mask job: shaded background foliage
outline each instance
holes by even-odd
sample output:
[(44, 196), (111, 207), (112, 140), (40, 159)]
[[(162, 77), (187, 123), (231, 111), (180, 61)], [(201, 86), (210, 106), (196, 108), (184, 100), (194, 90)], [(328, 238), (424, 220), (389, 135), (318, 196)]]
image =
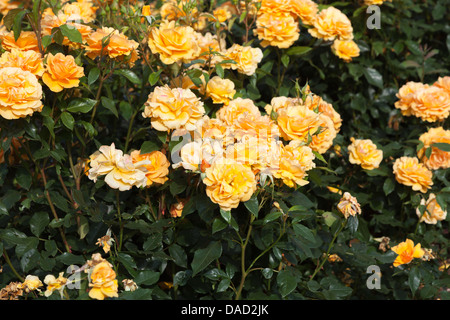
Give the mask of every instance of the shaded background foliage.
[[(381, 28), (369, 30), (366, 26), (368, 15), (361, 1), (319, 2), (337, 7), (351, 19), (361, 55), (347, 64), (331, 53), (330, 43), (314, 41), (303, 27), (294, 49), (264, 48), (264, 57), (255, 75), (244, 79), (234, 78), (241, 96), (252, 98), (262, 108), (275, 96), (296, 95), (295, 80), (301, 87), (308, 83), (312, 91), (331, 103), (344, 121), (333, 148), (324, 155), (326, 162), (309, 172), (310, 184), (295, 191), (286, 187), (271, 194), (269, 188), (227, 215), (210, 201), (199, 178), (181, 170), (171, 172), (169, 181), (162, 186), (120, 193), (120, 198), (100, 180), (94, 184), (85, 177), (74, 179), (70, 166), (76, 167), (78, 159), (88, 156), (101, 146), (113, 142), (121, 149), (160, 150), (166, 141), (166, 136), (151, 131), (149, 122), (139, 116), (141, 107), (158, 79), (149, 68), (119, 69), (105, 80), (106, 72), (97, 76), (96, 64), (86, 65), (83, 91), (93, 100), (100, 81), (104, 80), (101, 101), (94, 123), (90, 123), (91, 101), (54, 100), (62, 116), (55, 121), (51, 106), (45, 106), (43, 112), (30, 118), (11, 122), (0, 119), (2, 148), (7, 156), (12, 149), (11, 137), (26, 137), (30, 147), (21, 146), (21, 152), (30, 160), (11, 165), (0, 163), (0, 248), (3, 253), (0, 287), (18, 279), (5, 260), (9, 260), (20, 275), (33, 274), (43, 279), (49, 273), (56, 275), (72, 264), (81, 266), (93, 253), (102, 251), (95, 243), (110, 227), (116, 238), (123, 229), (123, 246), (108, 257), (114, 265), (119, 279), (132, 278), (139, 285), (138, 291), (121, 293), (121, 299), (234, 299), (238, 295), (243, 299), (448, 299), (449, 274), (438, 267), (449, 258), (448, 218), (436, 225), (419, 224), (415, 211), (422, 196), (396, 182), (392, 172), (392, 160), (405, 155), (415, 156), (419, 137), (429, 126), (419, 119), (403, 116), (393, 107), (398, 89), (409, 80), (430, 83), (450, 73), (450, 14), (447, 0), (420, 1), (396, 0), (381, 5)], [(437, 259), (427, 262), (415, 262), (407, 267), (393, 268), (394, 252), (383, 252), (375, 239), (387, 235), (395, 245), (409, 236), (437, 254)], [(343, 260), (317, 267), (344, 218), (334, 208), (341, 196), (328, 190), (329, 185), (355, 195), (362, 207), (362, 215), (340, 232), (332, 251)], [(384, 152), (384, 160), (379, 169), (368, 171), (349, 163), (347, 149), (351, 137), (372, 139)], [(444, 208), (449, 200), (448, 170), (436, 170), (433, 189)], [(366, 285), (369, 265), (379, 266), (382, 274), (381, 289), (371, 290)], [(169, 218), (168, 209), (179, 198), (189, 198), (181, 218)], [(240, 42), (244, 26), (235, 21), (227, 43)], [(71, 298), (88, 299), (85, 281), (80, 290), (67, 290)], [(79, 207), (74, 208), (61, 187), (60, 178)], [(53, 217), (46, 198), (48, 193), (59, 217)], [(253, 270), (245, 275), (245, 284), (239, 292), (243, 270)], [(60, 230), (65, 233), (70, 251), (66, 250)], [(52, 44), (48, 50), (60, 50), (59, 44)], [(47, 177), (43, 181), (41, 168), (45, 168)], [(105, 15), (100, 17), (102, 25), (109, 17)], [(206, 106), (212, 113), (216, 107), (211, 104)], [(280, 210), (272, 204), (278, 202)]]

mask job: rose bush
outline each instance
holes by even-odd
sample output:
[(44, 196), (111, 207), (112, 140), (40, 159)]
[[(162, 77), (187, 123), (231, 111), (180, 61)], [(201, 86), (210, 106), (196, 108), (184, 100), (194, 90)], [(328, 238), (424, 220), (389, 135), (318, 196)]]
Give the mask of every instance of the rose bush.
[(413, 0), (336, 2), (303, 0), (172, 0), (162, 1), (36, 0), (32, 1), (0, 1), (1, 24), (0, 89), (0, 299), (131, 299), (135, 300), (236, 299), (449, 299), (450, 267), (448, 227), (450, 140), (448, 121), (450, 110), (450, 12), (445, 0), (436, 0), (417, 3)]

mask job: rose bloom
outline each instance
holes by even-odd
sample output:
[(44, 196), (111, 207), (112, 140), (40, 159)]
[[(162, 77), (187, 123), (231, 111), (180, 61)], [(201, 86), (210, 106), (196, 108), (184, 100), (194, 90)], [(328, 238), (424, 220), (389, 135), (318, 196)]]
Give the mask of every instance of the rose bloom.
[(171, 216), (171, 217), (176, 218), (181, 217), (184, 207), (188, 200), (189, 199), (182, 199), (176, 203), (172, 204), (169, 211)]
[[(163, 20), (167, 20), (170, 21), (174, 20), (178, 20), (178, 18), (185, 17), (187, 13), (194, 14), (198, 12), (198, 9), (194, 6), (190, 5), (195, 3), (195, 1), (187, 0), (169, 0), (164, 2), (160, 9), (160, 13)], [(185, 11), (184, 8), (188, 8), (188, 12)]]
[[(418, 151), (417, 156), (425, 165), (429, 170), (445, 169), (450, 168), (450, 152), (442, 150), (436, 147), (432, 147), (433, 143), (446, 143), (450, 144), (450, 130), (445, 130), (441, 127), (437, 127), (435, 128), (431, 128), (425, 133), (420, 136), (419, 140), (423, 142), (424, 146)], [(431, 146), (431, 154), (429, 158), (426, 157), (426, 150)]]
[(342, 120), (340, 114), (337, 112), (335, 110), (331, 104), (325, 101), (319, 96), (311, 93), (305, 98), (304, 104), (307, 108), (311, 110), (316, 111), (329, 117), (333, 122), (336, 132), (339, 132), (340, 128), (342, 124)]
[(391, 247), (391, 250), (398, 254), (393, 264), (394, 267), (398, 267), (399, 265), (406, 264), (410, 263), (414, 258), (420, 258), (424, 255), (424, 251), (421, 247), (420, 243), (414, 246), (414, 242), (410, 239), (406, 239), (406, 241), (399, 243), (397, 246)]
[(212, 202), (219, 204), (220, 208), (226, 211), (237, 208), (240, 202), (244, 202), (250, 199), (256, 189), (257, 185), (255, 175), (249, 167), (230, 159), (220, 158), (214, 161), (210, 167), (205, 169), (205, 177), (203, 178), (203, 182), (206, 186), (206, 193)]
[(247, 166), (253, 166), (259, 164), (260, 156), (261, 158), (259, 143), (259, 139), (256, 137), (251, 137), (248, 139), (244, 139), (236, 143), (229, 145), (226, 150), (225, 156), (230, 159), (234, 160)]
[(358, 57), (360, 53), (360, 50), (357, 44), (352, 40), (343, 40), (335, 39), (331, 47), (333, 53), (337, 56), (342, 59), (346, 62), (351, 62), (353, 57)]
[(243, 136), (248, 135), (256, 137), (260, 139), (273, 139), (280, 136), (280, 132), (276, 122), (272, 120), (269, 116), (265, 115), (258, 114), (244, 113), (237, 118), (233, 126), (234, 128), (234, 134), (237, 139), (241, 139)]
[(417, 158), (413, 157), (402, 157), (395, 160), (393, 167), (393, 172), (395, 175), (397, 182), (398, 182), (407, 186), (411, 186), (414, 191), (419, 191), (425, 194), (429, 188), (433, 185), (432, 176), (432, 172), (426, 168), (424, 164), (420, 163)]
[(150, 93), (148, 99), (145, 104), (145, 108), (142, 114), (144, 118), (151, 118), (152, 126), (159, 131), (166, 131), (183, 128), (190, 131), (195, 130), (196, 128), (195, 124), (206, 113), (202, 102), (190, 89), (175, 88), (171, 89), (168, 85), (156, 87), (152, 93)]
[(278, 113), (277, 121), (280, 131), (282, 138), (286, 140), (297, 140), (306, 141), (308, 137), (308, 133), (312, 136), (318, 129), (321, 122), (320, 115), (309, 109), (303, 105), (299, 105), (297, 106), (291, 106), (287, 108), (280, 109)]
[(310, 182), (306, 179), (308, 171), (315, 167), (314, 161), (315, 157), (310, 147), (299, 144), (297, 141), (292, 141), (282, 149), (281, 156), (279, 162), (279, 168), (274, 174), (274, 178), (282, 179), (283, 183), (289, 187), (293, 188), (297, 185), (302, 187)]
[(42, 98), (42, 87), (35, 76), (30, 72), (14, 67), (5, 67), (0, 69), (0, 116), (7, 119), (16, 119), (25, 117), (31, 115), (35, 112), (41, 112), (43, 105), (41, 100)]
[(254, 74), (257, 68), (258, 64), (262, 60), (263, 56), (262, 50), (259, 48), (253, 48), (249, 46), (242, 46), (235, 43), (228, 49), (222, 54), (225, 55), (219, 59), (226, 60), (233, 60), (237, 63), (225, 63), (221, 65), (225, 69), (229, 69), (236, 70), (240, 73), (250, 76)]
[(184, 169), (192, 171), (199, 171), (199, 166), (202, 162), (202, 148), (201, 150), (202, 143), (201, 139), (196, 141), (193, 141), (186, 144), (181, 148), (180, 153), (180, 161), (175, 163), (172, 165), (174, 169), (178, 168), (182, 166)]
[[(271, 99), (271, 103), (265, 106), (265, 110), (268, 115), (271, 115), (273, 111), (274, 112), (276, 113), (281, 109), (293, 106), (303, 105), (303, 101), (301, 99), (282, 96), (279, 97), (274, 97)], [(314, 111), (314, 108), (310, 108), (310, 109)]]
[[(112, 59), (117, 59), (121, 61), (126, 61), (132, 67), (138, 58), (138, 48), (139, 44), (135, 41), (130, 39), (118, 30), (107, 27), (102, 27), (91, 33), (86, 39), (86, 47), (85, 45), (86, 54), (89, 58), (94, 59), (101, 56), (106, 56)], [(108, 40), (103, 40), (105, 38)]]
[(355, 164), (361, 165), (362, 169), (371, 170), (379, 167), (380, 164), (383, 159), (383, 151), (378, 149), (376, 145), (369, 139), (357, 139), (351, 138), (351, 145), (348, 146), (349, 158), (350, 163)]
[(272, 13), (288, 12), (291, 10), (290, 3), (290, 1), (282, 0), (261, 0), (260, 10), (259, 8), (258, 15), (259, 15), (267, 13), (274, 14)]
[(91, 287), (89, 293), (89, 297), (99, 300), (104, 300), (105, 298), (118, 297), (118, 282), (116, 278), (116, 274), (109, 262), (105, 261), (96, 265), (92, 271), (90, 275), (90, 280), (89, 287)]
[(124, 287), (125, 291), (129, 291), (131, 292), (135, 291), (138, 287), (136, 283), (132, 280), (130, 279), (125, 279), (121, 281)]
[(303, 24), (308, 25), (312, 25), (317, 14), (318, 10), (318, 4), (311, 0), (291, 0), (289, 1), (290, 7), (291, 7), (290, 12), (297, 16), (301, 20)]
[(329, 41), (336, 39), (343, 40), (349, 40), (353, 39), (353, 29), (350, 21), (347, 16), (338, 9), (331, 6), (327, 8), (320, 11), (317, 15), (315, 19), (313, 24), (313, 28), (307, 30), (313, 37)]
[(399, 100), (395, 102), (395, 108), (400, 109), (402, 114), (405, 116), (411, 116), (411, 103), (414, 101), (415, 93), (428, 87), (428, 85), (418, 82), (409, 81), (401, 87), (396, 95)]
[(1, 29), (0, 34), (0, 39), (2, 48), (7, 51), (11, 51), (14, 48), (24, 51), (31, 50), (39, 52), (38, 41), (36, 35), (33, 31), (22, 31), (16, 42), (13, 31), (8, 32), (6, 29)]
[(45, 72), (42, 77), (43, 82), (49, 87), (51, 91), (56, 92), (60, 92), (64, 89), (73, 88), (79, 86), (80, 78), (84, 76), (84, 68), (76, 64), (75, 59), (72, 55), (65, 55), (61, 53), (57, 53), (56, 55), (49, 53), (46, 59), (46, 67)]
[(70, 16), (78, 15), (84, 23), (89, 23), (94, 21), (96, 17), (96, 12), (98, 8), (94, 6), (92, 1), (86, 0), (77, 0), (77, 2), (67, 3), (63, 6), (61, 10), (63, 11), (65, 15)]
[(391, 2), (393, 0), (364, 0), (364, 4), (368, 6), (373, 5), (381, 5), (385, 2), (387, 1)]
[(283, 49), (289, 48), (298, 40), (300, 33), (298, 22), (296, 22), (293, 16), (288, 13), (273, 13), (275, 14), (266, 13), (257, 16), (255, 33), (261, 41), (261, 47), (274, 46)]
[(216, 118), (220, 120), (227, 125), (232, 126), (240, 115), (247, 113), (255, 115), (260, 116), (261, 114), (258, 108), (251, 99), (238, 97), (238, 98), (231, 100), (228, 104), (221, 107), (216, 113)]
[(215, 9), (212, 14), (220, 23), (226, 22), (228, 20), (232, 17), (232, 13), (228, 8), (228, 6), (222, 6)]
[(113, 143), (109, 146), (104, 145), (100, 147), (98, 151), (95, 152), (90, 156), (89, 161), (90, 168), (88, 172), (88, 176), (90, 180), (96, 182), (98, 177), (102, 176), (107, 174), (113, 170), (117, 162), (122, 158), (123, 154), (121, 150), (115, 148), (115, 144)]
[(175, 21), (168, 22), (162, 22), (159, 28), (153, 27), (150, 32), (148, 40), (148, 44), (153, 54), (158, 54), (162, 62), (168, 65), (178, 62), (188, 62), (198, 56), (200, 52), (200, 49), (196, 41), (196, 32), (192, 27), (186, 26), (176, 26)]
[(199, 48), (198, 55), (194, 58), (205, 60), (211, 59), (211, 65), (214, 65), (215, 59), (213, 58), (215, 54), (208, 54), (211, 52), (221, 52), (225, 48), (226, 44), (223, 38), (218, 41), (217, 35), (213, 35), (209, 32), (205, 33), (204, 35), (198, 32), (195, 33), (196, 38), (196, 42)]
[(236, 92), (234, 82), (228, 79), (223, 79), (218, 76), (215, 76), (209, 80), (206, 86), (206, 96), (211, 98), (214, 104), (223, 104), (227, 105), (233, 98)]
[(428, 224), (435, 224), (439, 221), (445, 220), (447, 216), (447, 211), (444, 211), (438, 203), (436, 197), (434, 193), (430, 193), (430, 194), (427, 200), (423, 199), (421, 200), (420, 204), (425, 207), (423, 214), (419, 208), (416, 209), (416, 213), (419, 218), (421, 222), (424, 222)]
[(149, 160), (142, 160), (138, 162), (134, 162), (132, 157), (126, 153), (117, 161), (110, 172), (106, 174), (105, 181), (109, 187), (123, 191), (130, 190), (134, 186), (139, 188), (142, 187), (146, 187), (148, 179), (146, 175), (147, 174), (145, 166), (149, 164)]
[(50, 297), (48, 296), (52, 295), (55, 290), (60, 292), (61, 297), (62, 297), (64, 289), (68, 279), (64, 277), (63, 276), (64, 272), (61, 272), (58, 277), (59, 278), (54, 278), (56, 277), (52, 275), (48, 275), (44, 278), (44, 282), (47, 286), (47, 288), (44, 293), (45, 297)]
[(150, 186), (154, 184), (164, 184), (168, 179), (169, 170), (170, 164), (167, 158), (163, 153), (159, 151), (155, 151), (145, 154), (141, 154), (139, 150), (136, 150), (130, 153), (134, 163), (137, 163), (141, 161), (146, 160), (151, 163), (144, 166), (146, 170), (147, 186)]
[(0, 14), (2, 14), (4, 18), (7, 15), (10, 10), (15, 9), (19, 7), (21, 3), (20, 1), (2, 0), (0, 0)]
[(445, 89), (448, 92), (450, 93), (450, 76), (447, 76), (443, 77), (439, 77), (437, 81), (432, 85), (438, 87)]
[(421, 118), (423, 121), (432, 122), (445, 120), (450, 114), (450, 92), (442, 88), (435, 86), (430, 86), (415, 92), (413, 99), (411, 103), (411, 113), (415, 116)]
[(347, 219), (351, 216), (356, 216), (357, 214), (361, 214), (361, 209), (360, 205), (355, 197), (351, 196), (350, 192), (345, 192), (339, 202), (337, 206), (338, 209), (345, 217)]
[[(309, 145), (313, 150), (321, 154), (325, 153), (332, 145), (333, 141), (336, 137), (337, 133), (335, 129), (333, 121), (326, 115), (321, 113), (319, 116), (318, 123), (319, 127), (317, 129), (318, 131), (312, 129), (309, 133), (312, 139)], [(307, 135), (304, 139), (304, 143), (308, 141)]]
[(7, 51), (2, 54), (0, 58), (0, 68), (9, 67), (15, 67), (20, 68), (25, 71), (29, 71), (37, 77), (39, 78), (43, 75), (44, 71), (44, 67), (43, 60), (40, 54), (32, 50), (23, 51), (14, 48), (9, 52)]
[(36, 290), (40, 291), (39, 288), (39, 287), (43, 286), (42, 282), (40, 280), (37, 276), (31, 275), (27, 275), (22, 285), (26, 293)]

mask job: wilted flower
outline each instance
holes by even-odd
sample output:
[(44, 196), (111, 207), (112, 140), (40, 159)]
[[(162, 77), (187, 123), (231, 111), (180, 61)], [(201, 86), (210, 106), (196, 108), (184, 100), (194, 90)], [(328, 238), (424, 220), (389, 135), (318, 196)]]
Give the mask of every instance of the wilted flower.
[(371, 170), (378, 168), (383, 158), (383, 154), (382, 150), (378, 149), (376, 145), (369, 139), (354, 139), (352, 136), (351, 140), (352, 144), (348, 146), (349, 158), (350, 163), (355, 164), (361, 165), (362, 169)]
[(61, 296), (63, 295), (63, 291), (67, 283), (68, 279), (63, 276), (64, 272), (61, 272), (57, 278), (51, 274), (46, 276), (44, 279), (44, 283), (48, 286), (44, 294), (47, 298), (48, 297), (53, 294), (54, 291), (59, 291), (59, 292)]
[(360, 205), (355, 197), (351, 196), (350, 192), (345, 192), (341, 199), (340, 200), (337, 206), (338, 209), (345, 217), (347, 219), (351, 216), (356, 216), (357, 214), (361, 214), (361, 209)]
[(445, 220), (447, 215), (447, 211), (444, 211), (439, 204), (436, 199), (436, 195), (431, 192), (427, 200), (423, 199), (421, 200), (420, 205), (425, 207), (422, 214), (420, 207), (416, 208), (416, 213), (419, 218), (421, 222), (424, 222), (428, 224), (435, 224), (439, 221)]
[(125, 291), (131, 291), (129, 292), (135, 291), (138, 287), (136, 283), (133, 280), (129, 279), (125, 279), (121, 281), (124, 287)]
[(171, 205), (169, 212), (170, 212), (171, 217), (175, 218), (180, 217), (181, 217), (184, 207), (187, 201), (187, 199), (183, 199)]
[(395, 268), (396, 267), (400, 266), (398, 265), (406, 264), (410, 263), (414, 258), (422, 258), (423, 254), (425, 253), (423, 249), (421, 249), (421, 245), (419, 242), (418, 244), (414, 246), (414, 242), (410, 239), (406, 239), (406, 241), (402, 242), (396, 246), (392, 247), (391, 250), (398, 254), (398, 255), (393, 264)]
[(18, 282), (10, 282), (8, 285), (0, 290), (0, 300), (18, 300), (20, 296), (24, 295), (23, 294), (23, 287), (22, 283)]
[(111, 246), (114, 241), (114, 240), (111, 236), (111, 231), (112, 230), (108, 229), (106, 235), (102, 237), (97, 239), (97, 241), (96, 245), (103, 247), (104, 252), (107, 253), (110, 251)]
[(411, 186), (414, 191), (419, 191), (425, 194), (429, 188), (433, 185), (432, 176), (432, 172), (426, 168), (424, 164), (420, 163), (417, 158), (413, 157), (402, 157), (395, 160), (393, 167), (393, 171), (398, 182), (407, 186)]
[(28, 293), (35, 290), (40, 291), (39, 287), (43, 286), (42, 282), (40, 281), (39, 277), (32, 275), (27, 275), (22, 285), (25, 292), (26, 293)]

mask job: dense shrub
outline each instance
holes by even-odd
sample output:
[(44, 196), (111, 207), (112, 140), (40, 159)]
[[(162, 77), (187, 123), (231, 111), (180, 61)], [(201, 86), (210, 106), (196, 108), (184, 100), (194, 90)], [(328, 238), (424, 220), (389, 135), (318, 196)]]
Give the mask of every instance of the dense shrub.
[(0, 201), (1, 299), (301, 299), (449, 299), (448, 205), (449, 201), (450, 131), (447, 118), (450, 112), (450, 14), (447, 0), (339, 1), (282, 0), (244, 1), (45, 1), (0, 1), (2, 19), (0, 70)]

